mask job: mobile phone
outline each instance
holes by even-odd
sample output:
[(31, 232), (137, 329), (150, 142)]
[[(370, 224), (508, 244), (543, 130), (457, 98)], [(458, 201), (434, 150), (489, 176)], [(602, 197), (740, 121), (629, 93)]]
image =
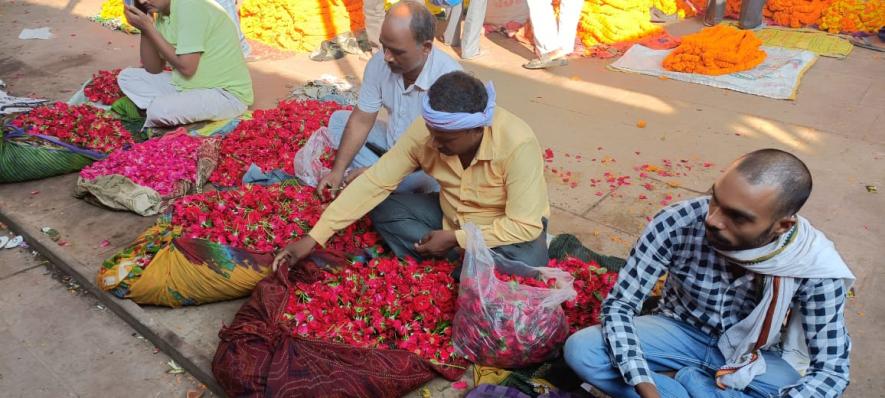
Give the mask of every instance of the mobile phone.
[(134, 4), (134, 0), (124, 0), (124, 4), (128, 6), (133, 6)]

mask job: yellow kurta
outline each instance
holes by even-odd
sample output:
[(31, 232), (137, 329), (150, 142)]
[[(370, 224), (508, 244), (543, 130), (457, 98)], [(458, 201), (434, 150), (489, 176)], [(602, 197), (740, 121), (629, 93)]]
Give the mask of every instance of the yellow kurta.
[(543, 230), (542, 218), (548, 218), (550, 213), (541, 148), (532, 130), (525, 122), (501, 107), (496, 107), (491, 128), (486, 126), (480, 146), (473, 161), (465, 171), (457, 155), (448, 157), (437, 151), (422, 118), (417, 119), (390, 150), (379, 161), (351, 183), (325, 211), (309, 235), (322, 245), (337, 231), (344, 228), (365, 215), (391, 194), (402, 180), (419, 168), (440, 183), (440, 203), (444, 218), (442, 223), (445, 230), (454, 230), (459, 246), (466, 247), (466, 235), (461, 226), (472, 222), (480, 228), (488, 246), (494, 247), (531, 241), (537, 238)]

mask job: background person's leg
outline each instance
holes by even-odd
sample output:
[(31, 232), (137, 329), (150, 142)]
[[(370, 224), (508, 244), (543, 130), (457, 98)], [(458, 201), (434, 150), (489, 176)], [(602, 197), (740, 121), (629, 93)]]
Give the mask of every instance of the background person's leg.
[(463, 3), (447, 8), (447, 23), (446, 28), (443, 34), (443, 43), (453, 47), (457, 47), (461, 45), (461, 18), (463, 11)]
[(375, 46), (380, 49), (380, 40), (379, 42), (381, 28), (385, 14), (385, 0), (364, 0), (364, 5), (363, 5), (365, 21), (365, 27), (368, 40)]
[(178, 126), (201, 121), (230, 119), (242, 115), (247, 108), (236, 96), (220, 89), (196, 89), (179, 92), (155, 98), (153, 102), (148, 106), (145, 127), (163, 126)]
[(461, 59), (470, 59), (479, 56), (481, 52), (480, 43), (481, 38), (484, 27), (484, 23), (487, 7), (487, 0), (471, 0), (467, 12), (463, 27), (461, 49)]
[(369, 213), (375, 228), (397, 257), (403, 257), (410, 256), (419, 260), (423, 259), (414, 251), (414, 245), (430, 232), (442, 228), (442, 212), (439, 202), (439, 194), (392, 193), (389, 197)]
[(584, 4), (584, 0), (562, 0), (560, 4), (560, 8), (558, 30), (559, 43), (563, 53), (568, 54), (573, 53), (575, 49), (576, 33), (581, 16), (581, 12)]
[(717, 24), (721, 22), (724, 17), (725, 12), (726, 8), (726, 0), (709, 0), (707, 4), (707, 8), (705, 14), (704, 20), (704, 24), (708, 26), (712, 26)]
[(152, 74), (141, 68), (127, 68), (122, 70), (118, 76), (117, 80), (121, 90), (139, 109), (147, 109), (149, 105), (153, 102), (155, 98), (179, 93), (172, 82), (171, 73), (165, 72), (158, 74)]
[[(641, 349), (652, 372), (676, 370), (691, 366), (707, 369), (713, 367), (707, 361), (712, 351), (718, 352), (715, 339), (683, 322), (660, 315), (637, 316), (634, 321)], [(637, 397), (634, 388), (625, 382), (619, 370), (612, 364), (607, 345), (603, 338), (601, 326), (595, 326), (580, 331), (569, 338), (565, 345), (565, 360), (581, 378), (609, 395), (616, 397)], [(682, 384), (673, 379), (655, 372), (652, 377), (663, 397), (686, 397), (690, 396)]]
[(554, 14), (551, 0), (527, 0), (532, 28), (536, 52), (541, 56), (560, 49), (558, 37), (558, 31), (556, 18)]
[(765, 0), (743, 0), (741, 4), (741, 8), (739, 20), (739, 27), (742, 29), (753, 29), (761, 25), (763, 21), (763, 9), (765, 5)]
[[(344, 130), (352, 111), (345, 110), (341, 110), (333, 113), (330, 117), (328, 127), (329, 136), (332, 142), (333, 146), (337, 149), (342, 138)], [(378, 161), (379, 157), (373, 152), (364, 146), (357, 154), (351, 163), (351, 167), (356, 168), (369, 167)], [(369, 134), (367, 141), (377, 145), (382, 148), (386, 148), (386, 124), (380, 121), (376, 121)]]

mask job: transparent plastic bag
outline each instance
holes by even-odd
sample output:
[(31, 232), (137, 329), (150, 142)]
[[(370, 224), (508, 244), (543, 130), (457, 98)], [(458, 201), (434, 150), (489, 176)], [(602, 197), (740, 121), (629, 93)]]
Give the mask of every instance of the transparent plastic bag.
[[(461, 273), (458, 307), (453, 324), (453, 340), (456, 350), (474, 363), (502, 368), (516, 368), (543, 362), (555, 354), (568, 335), (568, 326), (562, 303), (576, 297), (572, 275), (562, 270), (545, 267), (531, 267), (521, 262), (509, 260), (495, 253), (487, 247), (478, 228), (471, 223), (463, 227), (467, 234), (467, 246)], [(546, 282), (554, 279), (552, 288), (540, 288), (500, 280), (495, 275), (496, 268), (499, 273), (535, 278)]]
[(304, 145), (296, 154), (294, 158), (294, 168), (296, 177), (305, 184), (315, 188), (321, 179), (331, 172), (331, 168), (337, 151), (334, 147), (330, 138), (327, 127), (319, 127), (308, 139)]

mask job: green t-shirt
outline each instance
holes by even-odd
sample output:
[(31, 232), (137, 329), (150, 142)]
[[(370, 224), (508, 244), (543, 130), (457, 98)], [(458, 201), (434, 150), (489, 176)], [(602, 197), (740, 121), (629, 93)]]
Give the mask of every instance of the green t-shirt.
[(177, 71), (173, 71), (172, 82), (180, 89), (221, 88), (233, 94), (248, 106), (254, 102), (251, 77), (241, 49), (236, 27), (233, 21), (221, 7), (213, 0), (171, 0), (170, 15), (158, 18), (156, 25), (162, 36), (175, 47), (178, 55), (201, 52), (198, 68), (193, 76), (186, 78)]

